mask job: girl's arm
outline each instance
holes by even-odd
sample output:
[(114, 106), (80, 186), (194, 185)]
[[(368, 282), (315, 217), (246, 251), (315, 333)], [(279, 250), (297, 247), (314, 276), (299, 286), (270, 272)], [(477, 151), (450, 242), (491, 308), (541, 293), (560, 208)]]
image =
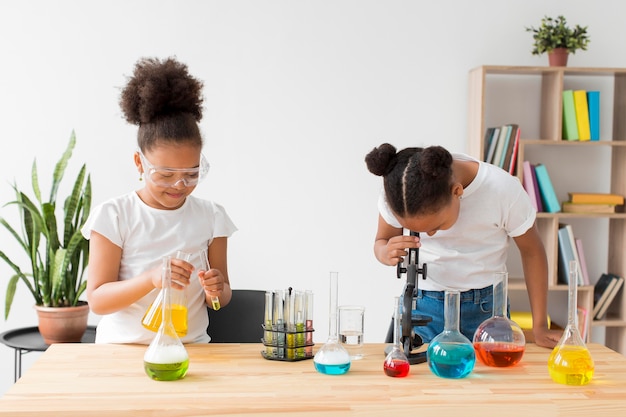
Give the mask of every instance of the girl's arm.
[(546, 255), (544, 247), (535, 224), (526, 233), (513, 239), (520, 251), (524, 275), (532, 314), (533, 326), (533, 334), (537, 345), (545, 347), (552, 348), (557, 344), (561, 336), (561, 331), (549, 330), (547, 319), (548, 267)]

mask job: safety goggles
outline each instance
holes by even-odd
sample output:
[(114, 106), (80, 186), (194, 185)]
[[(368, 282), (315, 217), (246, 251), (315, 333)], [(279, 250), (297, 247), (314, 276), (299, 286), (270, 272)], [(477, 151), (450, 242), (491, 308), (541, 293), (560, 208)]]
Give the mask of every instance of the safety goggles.
[(205, 177), (209, 170), (210, 165), (202, 153), (199, 167), (191, 168), (176, 168), (158, 167), (151, 164), (139, 149), (138, 151), (144, 168), (144, 174), (147, 180), (160, 187), (174, 187), (182, 182), (186, 187), (195, 186)]

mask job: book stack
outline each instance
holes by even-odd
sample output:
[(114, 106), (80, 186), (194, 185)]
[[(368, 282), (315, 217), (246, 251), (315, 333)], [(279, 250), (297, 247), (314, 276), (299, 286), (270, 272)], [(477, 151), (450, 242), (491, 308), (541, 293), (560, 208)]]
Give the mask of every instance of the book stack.
[(606, 273), (599, 278), (594, 287), (594, 299), (593, 318), (596, 320), (603, 320), (605, 317), (608, 309), (622, 287), (624, 282), (624, 278), (614, 274)]
[(501, 126), (487, 128), (484, 138), (484, 152), (483, 159), (484, 161), (500, 167), (508, 172), (512, 175), (516, 175), (516, 167), (517, 155), (519, 147), (520, 131), (518, 124), (508, 124)]
[(618, 211), (618, 207), (624, 205), (624, 196), (616, 194), (606, 193), (589, 193), (569, 192), (569, 200), (562, 203), (562, 211), (568, 213), (614, 213)]
[(599, 140), (600, 134), (599, 120), (600, 108), (600, 91), (572, 90), (564, 90), (562, 94), (563, 96), (563, 140), (595, 141)]
[(541, 164), (533, 164), (528, 161), (523, 161), (523, 172), (522, 183), (528, 194), (533, 205), (537, 212), (542, 212), (555, 213), (561, 211), (561, 206), (559, 202), (547, 169), (545, 165)]

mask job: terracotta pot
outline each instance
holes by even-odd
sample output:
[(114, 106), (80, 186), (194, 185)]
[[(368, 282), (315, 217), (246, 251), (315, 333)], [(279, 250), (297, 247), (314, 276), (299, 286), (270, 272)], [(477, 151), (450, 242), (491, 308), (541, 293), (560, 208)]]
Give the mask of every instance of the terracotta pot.
[(86, 302), (81, 302), (76, 307), (51, 307), (35, 306), (39, 319), (39, 330), (46, 344), (74, 342), (80, 342), (86, 330), (88, 321), (89, 307)]
[(549, 64), (551, 66), (567, 66), (568, 57), (569, 53), (567, 48), (555, 48), (548, 54)]

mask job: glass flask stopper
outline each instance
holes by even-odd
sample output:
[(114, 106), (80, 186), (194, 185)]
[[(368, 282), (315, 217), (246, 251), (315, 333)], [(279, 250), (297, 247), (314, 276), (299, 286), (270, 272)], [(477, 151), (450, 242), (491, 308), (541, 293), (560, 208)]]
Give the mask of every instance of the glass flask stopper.
[(400, 331), (402, 312), (402, 303), (399, 302), (400, 297), (395, 297), (394, 308), (394, 315), (393, 320), (394, 324), (393, 331), (394, 343), (392, 349), (386, 357), (383, 368), (386, 375), (392, 377), (406, 377), (410, 371), (410, 364), (408, 359), (403, 350), (403, 346), (400, 340), (402, 332)]
[(329, 336), (327, 341), (314, 356), (314, 367), (318, 372), (329, 375), (338, 375), (345, 374), (350, 368), (351, 362), (349, 352), (339, 343), (338, 332), (338, 318), (337, 314), (338, 306), (337, 294), (338, 290), (338, 272), (330, 272), (330, 291), (329, 314)]
[(163, 258), (162, 269), (162, 288), (163, 292), (162, 305), (163, 319), (155, 337), (148, 347), (144, 355), (144, 368), (147, 375), (154, 380), (163, 381), (169, 381), (181, 379), (185, 376), (188, 369), (189, 361), (188, 354), (177, 334), (172, 321), (171, 296), (171, 258), (167, 256)]
[(508, 272), (496, 272), (493, 287), (493, 310), (492, 317), (482, 322), (476, 330), (473, 337), (474, 347), (478, 358), (484, 365), (495, 367), (508, 367), (513, 366), (520, 362), (525, 352), (525, 336), (520, 326), (508, 318), (507, 310), (508, 284)]
[(592, 380), (594, 372), (594, 362), (581, 336), (577, 322), (577, 290), (579, 271), (579, 267), (577, 262), (574, 260), (569, 262), (568, 281), (568, 323), (559, 342), (552, 352), (548, 360), (548, 368), (550, 376), (555, 382), (567, 385), (573, 385), (578, 386), (587, 384)]
[(474, 367), (476, 359), (474, 349), (470, 340), (459, 331), (460, 309), (460, 292), (455, 290), (445, 290), (444, 318), (444, 330), (430, 342), (427, 351), (427, 360), (429, 367), (434, 374), (440, 377), (457, 379), (462, 378), (470, 374)]

